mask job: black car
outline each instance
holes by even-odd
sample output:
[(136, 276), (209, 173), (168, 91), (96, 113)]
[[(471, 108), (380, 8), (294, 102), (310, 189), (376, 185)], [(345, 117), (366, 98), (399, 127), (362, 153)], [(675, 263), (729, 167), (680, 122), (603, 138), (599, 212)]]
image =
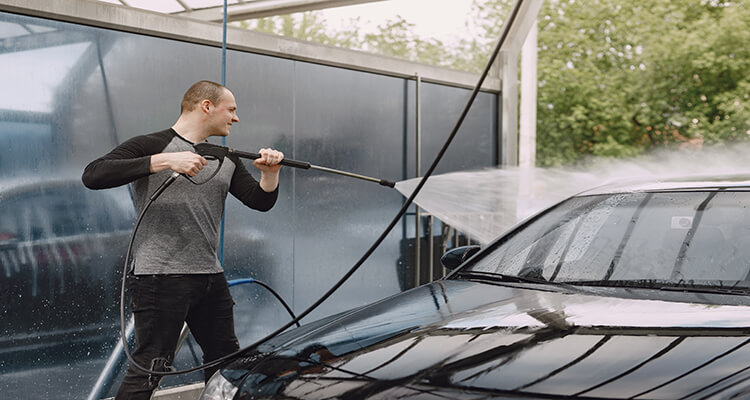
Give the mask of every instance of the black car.
[[(97, 338), (95, 348), (109, 335), (115, 335), (118, 331), (116, 315), (119, 273), (135, 215), (130, 197), (126, 189), (93, 192), (84, 188), (79, 179), (59, 179), (30, 177), (24, 179), (4, 180), (0, 182), (0, 290), (0, 312), (3, 316), (3, 324), (0, 328), (0, 351), (6, 355), (21, 352), (30, 363), (44, 357), (43, 363), (63, 352), (60, 347), (68, 349), (77, 345), (83, 354), (90, 353), (91, 338)], [(24, 365), (25, 361), (21, 356), (4, 358), (4, 366), (12, 359)]]
[(446, 278), (287, 332), (233, 359), (208, 382), (201, 399), (750, 399), (750, 175), (649, 182), (603, 187), (571, 197), (526, 220), (481, 250), (473, 246), (454, 249), (444, 256), (447, 266), (455, 268)]

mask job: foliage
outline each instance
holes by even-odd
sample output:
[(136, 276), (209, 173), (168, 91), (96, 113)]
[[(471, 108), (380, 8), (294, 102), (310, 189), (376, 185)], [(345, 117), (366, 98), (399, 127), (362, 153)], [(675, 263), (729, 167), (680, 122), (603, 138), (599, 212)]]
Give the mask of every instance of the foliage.
[(567, 164), (584, 159), (586, 155), (617, 157), (629, 157), (658, 147), (671, 146), (696, 148), (702, 145), (748, 139), (750, 135), (750, 49), (747, 45), (750, 39), (750, 11), (743, 2), (713, 2), (697, 0), (670, 1), (638, 0), (599, 0), (577, 1), (547, 0), (541, 12), (539, 21), (537, 161), (542, 166)]
[[(547, 166), (576, 163), (590, 156), (623, 157), (636, 155), (658, 147), (671, 146), (699, 148), (702, 144), (731, 143), (750, 139), (750, 7), (747, 0), (729, 1), (713, 0), (546, 0), (539, 15), (537, 164)], [(475, 0), (473, 13), (484, 33), (471, 40), (464, 40), (451, 49), (438, 40), (419, 38), (413, 31), (413, 25), (400, 17), (382, 24), (376, 33), (361, 34), (353, 20), (350, 28), (329, 32), (324, 21), (315, 12), (256, 20), (254, 29), (322, 43), (367, 51), (429, 64), (477, 72), (482, 71), (514, 0)]]
[(320, 13), (313, 11), (289, 15), (277, 16), (239, 22), (238, 26), (259, 31), (323, 44), (364, 51), (437, 66), (464, 69), (475, 62), (469, 56), (467, 60), (461, 58), (464, 54), (468, 55), (473, 53), (449, 48), (437, 39), (425, 39), (414, 33), (414, 24), (399, 16), (380, 25), (375, 32), (367, 33), (361, 32), (359, 26), (359, 18), (352, 19), (346, 27), (335, 30), (329, 29), (327, 23)]
[(402, 17), (398, 16), (396, 20), (390, 20), (378, 27), (377, 33), (368, 33), (364, 35), (364, 42), (361, 49), (388, 56), (391, 56), (434, 65), (446, 65), (445, 60), (451, 60), (446, 55), (446, 48), (441, 41), (433, 39), (429, 40), (425, 40), (414, 34), (413, 29), (414, 24), (408, 22)]
[[(246, 21), (241, 21), (236, 24), (240, 27), (282, 36), (329, 45), (347, 48), (357, 48), (360, 44), (356, 27), (337, 31), (330, 31), (325, 21), (319, 13), (311, 12), (297, 14), (269, 17)], [(356, 19), (351, 23), (356, 25)]]

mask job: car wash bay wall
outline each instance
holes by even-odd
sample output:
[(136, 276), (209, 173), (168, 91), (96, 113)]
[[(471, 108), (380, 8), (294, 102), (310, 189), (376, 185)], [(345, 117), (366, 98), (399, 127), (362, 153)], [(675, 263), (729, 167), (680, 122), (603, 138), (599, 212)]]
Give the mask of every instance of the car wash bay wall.
[[(0, 317), (0, 391), (13, 398), (26, 398), (29, 390), (77, 399), (87, 394), (119, 337), (119, 282), (125, 248), (135, 215), (128, 187), (93, 192), (83, 188), (79, 178), (85, 165), (129, 138), (170, 127), (179, 116), (181, 95), (195, 80), (221, 80), (221, 49), (212, 46), (0, 12), (0, 146), (3, 150), (0, 159)], [(227, 85), (236, 95), (240, 120), (226, 141), (230, 147), (257, 152), (260, 147), (275, 147), (288, 157), (323, 166), (396, 181), (415, 177), (416, 80), (230, 49), (226, 57)], [(253, 277), (274, 287), (298, 313), (317, 299), (357, 261), (392, 219), (405, 199), (394, 189), (342, 176), (283, 167), (278, 204), (266, 214), (250, 210), (230, 196), (227, 202), (223, 256), (228, 279)], [(405, 218), (355, 275), (308, 320), (374, 301), (400, 291), (398, 267), (404, 237), (414, 237), (413, 221)], [(437, 173), (491, 166), (496, 161), (497, 94), (481, 92)], [(455, 123), (471, 90), (434, 83), (421, 83), (422, 171), (426, 170)], [(289, 317), (275, 299), (258, 286), (233, 287), (237, 332), (243, 346), (285, 324)], [(38, 368), (50, 371), (47, 384), (31, 377)], [(258, 176), (248, 161), (247, 168)]]

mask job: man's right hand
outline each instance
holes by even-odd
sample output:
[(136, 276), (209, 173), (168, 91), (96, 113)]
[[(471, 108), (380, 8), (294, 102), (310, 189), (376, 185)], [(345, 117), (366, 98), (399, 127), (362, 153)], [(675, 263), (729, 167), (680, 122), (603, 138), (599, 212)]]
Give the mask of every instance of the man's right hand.
[(151, 162), (150, 164), (152, 173), (158, 172), (169, 169), (179, 173), (185, 174), (192, 177), (199, 173), (208, 162), (201, 156), (195, 153), (188, 151), (182, 152), (172, 152), (155, 154), (151, 156)]

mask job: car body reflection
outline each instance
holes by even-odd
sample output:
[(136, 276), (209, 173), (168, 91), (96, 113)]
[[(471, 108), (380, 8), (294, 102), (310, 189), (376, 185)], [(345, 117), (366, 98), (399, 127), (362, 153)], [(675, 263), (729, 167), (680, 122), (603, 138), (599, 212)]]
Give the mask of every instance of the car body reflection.
[(534, 216), (472, 256), (445, 279), (288, 331), (230, 361), (207, 385), (203, 399), (506, 399), (529, 398), (622, 399), (673, 399), (744, 398), (750, 396), (750, 260), (750, 243), (744, 235), (750, 228), (750, 177), (735, 176), (645, 183), (601, 188), (575, 196)]

